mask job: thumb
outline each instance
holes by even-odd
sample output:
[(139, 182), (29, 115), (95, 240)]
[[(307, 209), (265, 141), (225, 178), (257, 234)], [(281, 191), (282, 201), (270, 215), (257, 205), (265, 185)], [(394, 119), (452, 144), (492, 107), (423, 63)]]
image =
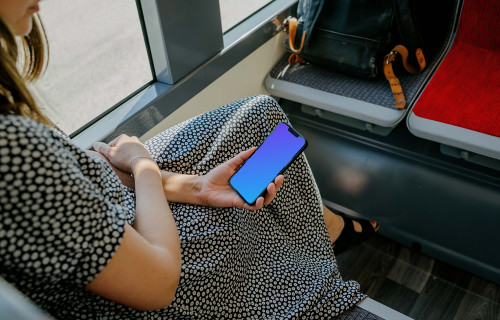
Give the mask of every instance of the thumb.
[(244, 163), (253, 153), (256, 149), (256, 147), (253, 147), (249, 149), (244, 151), (243, 151), (233, 158), (228, 161), (228, 164), (232, 167), (236, 169)]
[(102, 154), (106, 157), (108, 158), (109, 154), (109, 152), (111, 148), (110, 146), (102, 142), (95, 142), (93, 145), (94, 150)]

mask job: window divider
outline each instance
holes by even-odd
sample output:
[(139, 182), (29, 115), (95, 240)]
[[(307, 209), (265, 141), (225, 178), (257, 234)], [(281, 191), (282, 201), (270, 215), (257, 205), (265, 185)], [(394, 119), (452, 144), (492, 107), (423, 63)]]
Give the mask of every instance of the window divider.
[(219, 0), (140, 0), (144, 19), (155, 72), (157, 80), (169, 84), (173, 84), (183, 78), (200, 65), (211, 58), (223, 49), (222, 27)]

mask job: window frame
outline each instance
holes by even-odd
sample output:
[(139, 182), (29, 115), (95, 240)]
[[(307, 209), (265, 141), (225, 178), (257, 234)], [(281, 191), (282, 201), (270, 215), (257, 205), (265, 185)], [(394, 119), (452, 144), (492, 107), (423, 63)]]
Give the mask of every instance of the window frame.
[[(272, 22), (276, 19), (281, 22), (295, 11), (297, 0), (274, 0), (223, 34), (218, 0), (136, 0), (149, 58), (153, 73), (153, 80), (83, 127), (70, 135), (76, 145), (88, 150), (94, 141), (109, 141), (120, 134), (125, 133), (129, 135), (141, 136), (147, 132), (215, 80), (275, 35), (279, 31), (277, 26)], [(175, 18), (169, 15), (173, 7), (177, 8)], [(185, 21), (192, 21), (191, 25), (187, 28)], [(201, 9), (192, 12), (193, 7)], [(198, 32), (205, 29), (205, 33)]]

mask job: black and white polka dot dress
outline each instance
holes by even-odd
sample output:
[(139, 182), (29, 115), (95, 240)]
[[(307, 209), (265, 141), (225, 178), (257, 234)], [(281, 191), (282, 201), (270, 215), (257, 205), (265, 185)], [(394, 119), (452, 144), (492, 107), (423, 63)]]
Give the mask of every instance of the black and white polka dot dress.
[[(95, 295), (83, 289), (106, 265), (120, 244), (125, 223), (134, 224), (135, 199), (133, 191), (123, 186), (105, 161), (87, 154), (59, 132), (22, 117), (0, 115), (0, 275), (13, 284), (44, 309), (59, 319), (329, 319), (349, 309), (364, 297), (355, 281), (342, 281), (339, 274), (322, 214), (321, 198), (304, 155), (298, 158), (285, 173), (285, 181), (276, 198), (271, 204), (256, 212), (235, 208), (215, 208), (170, 202), (181, 240), (182, 264), (181, 279), (174, 301), (168, 308), (150, 312), (137, 311)], [(186, 121), (165, 131), (144, 144), (162, 169), (180, 173), (202, 175), (244, 150), (259, 145), (278, 123), (287, 120), (282, 110), (273, 99), (265, 96), (254, 96), (230, 104)]]

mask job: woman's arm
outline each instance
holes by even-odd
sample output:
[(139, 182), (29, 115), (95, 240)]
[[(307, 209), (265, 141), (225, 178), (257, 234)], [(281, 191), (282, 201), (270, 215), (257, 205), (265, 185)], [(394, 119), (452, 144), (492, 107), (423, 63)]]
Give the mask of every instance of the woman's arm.
[(216, 207), (239, 207), (251, 210), (257, 210), (268, 204), (275, 198), (278, 189), (282, 186), (284, 177), (281, 175), (276, 178), (274, 182), (269, 184), (267, 188), (267, 194), (263, 197), (259, 197), (253, 206), (248, 205), (244, 201), (233, 189), (229, 184), (229, 179), (238, 169), (251, 155), (257, 148), (252, 148), (242, 152), (233, 158), (215, 168), (205, 175), (201, 176), (190, 175), (186, 175), (162, 171), (162, 178), (165, 197), (172, 202), (178, 202), (202, 205)]
[(126, 226), (122, 242), (112, 259), (93, 281), (87, 285), (86, 289), (113, 301), (142, 310), (152, 310), (168, 306), (174, 298), (180, 276), (181, 257), (179, 235), (166, 198), (163, 191), (161, 172), (146, 150), (137, 138), (122, 135), (108, 145), (101, 143), (95, 144), (95, 149), (106, 157), (111, 163), (124, 172), (133, 172), (135, 179), (136, 201), (136, 217), (134, 227)]
[[(282, 185), (284, 177), (280, 175), (268, 186), (266, 195), (253, 206), (246, 205), (243, 200), (229, 185), (229, 179), (244, 162), (253, 153), (256, 148), (252, 148), (245, 151), (214, 169), (204, 176), (189, 175), (170, 172), (165, 171), (161, 171), (162, 180), (165, 197), (171, 202), (195, 204), (216, 207), (242, 207), (251, 210), (257, 210), (271, 202), (276, 195), (277, 191)], [(118, 168), (111, 163), (105, 156), (100, 153), (91, 151), (87, 151), (88, 153), (105, 159), (120, 179), (123, 184), (133, 189), (135, 188), (134, 178), (129, 173)]]

